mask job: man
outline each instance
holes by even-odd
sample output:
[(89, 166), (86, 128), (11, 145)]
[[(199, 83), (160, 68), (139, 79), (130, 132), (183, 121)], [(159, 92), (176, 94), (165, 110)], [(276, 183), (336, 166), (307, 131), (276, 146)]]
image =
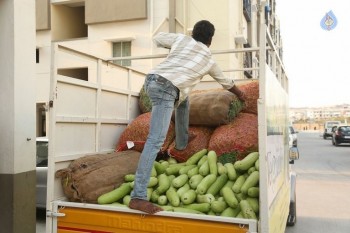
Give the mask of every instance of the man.
[(181, 150), (185, 149), (190, 138), (188, 134), (189, 120), (189, 107), (188, 94), (202, 78), (206, 73), (211, 76), (226, 89), (235, 94), (241, 101), (245, 101), (245, 95), (234, 84), (233, 80), (226, 78), (212, 58), (209, 48), (215, 31), (214, 25), (208, 21), (203, 20), (196, 23), (193, 29), (192, 37), (181, 34), (167, 33), (160, 33), (155, 36), (154, 40), (158, 47), (169, 48), (170, 50), (168, 57), (150, 72), (146, 77), (144, 85), (145, 90), (152, 102), (152, 109), (150, 131), (139, 161), (135, 177), (134, 188), (131, 194), (130, 208), (135, 209), (151, 214), (155, 213), (162, 210), (159, 206), (155, 205), (147, 200), (147, 187), (154, 161), (165, 139), (170, 123), (173, 110), (175, 106), (175, 145), (176, 149)]

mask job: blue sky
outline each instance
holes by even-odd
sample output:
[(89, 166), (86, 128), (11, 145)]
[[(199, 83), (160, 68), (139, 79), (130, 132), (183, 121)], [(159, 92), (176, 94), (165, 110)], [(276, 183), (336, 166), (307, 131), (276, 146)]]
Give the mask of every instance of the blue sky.
[[(350, 1), (338, 0), (277, 0), (276, 7), (276, 12), (280, 20), (284, 51), (284, 63), (287, 73), (289, 79), (290, 107), (316, 107), (327, 106), (346, 103), (350, 104), (350, 29)], [(337, 19), (338, 23), (334, 30), (327, 31), (321, 28), (320, 24), (321, 20), (329, 10), (333, 12)]]

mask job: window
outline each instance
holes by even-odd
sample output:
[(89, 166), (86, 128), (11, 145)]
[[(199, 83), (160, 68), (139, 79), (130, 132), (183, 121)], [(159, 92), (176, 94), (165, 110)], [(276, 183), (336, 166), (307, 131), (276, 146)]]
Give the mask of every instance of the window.
[[(119, 42), (113, 42), (113, 57), (124, 57), (131, 56), (131, 41), (123, 41)], [(124, 66), (131, 66), (131, 60), (121, 60), (117, 61), (113, 61), (113, 63)]]

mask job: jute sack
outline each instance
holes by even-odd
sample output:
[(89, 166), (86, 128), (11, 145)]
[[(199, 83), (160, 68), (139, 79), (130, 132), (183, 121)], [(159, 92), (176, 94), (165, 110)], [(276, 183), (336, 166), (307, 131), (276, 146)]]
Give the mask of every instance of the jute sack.
[(212, 90), (194, 92), (190, 95), (189, 99), (190, 103), (189, 124), (192, 125), (214, 126), (218, 126), (227, 124), (233, 120), (243, 108), (243, 103), (232, 93), (226, 90), (222, 89), (210, 89)]
[(175, 149), (175, 139), (170, 146), (169, 145), (168, 152), (169, 156), (174, 158), (179, 162), (184, 162), (188, 160), (188, 158), (200, 150), (208, 148), (209, 141), (214, 128), (202, 126), (190, 126), (189, 129), (189, 133), (195, 136), (195, 138), (188, 143), (187, 147), (183, 150), (179, 150)]
[(128, 151), (117, 152), (106, 154), (87, 155), (75, 160), (66, 168), (55, 171), (56, 178), (60, 178), (63, 190), (65, 195), (69, 200), (74, 202), (97, 203), (97, 198), (103, 194), (113, 190), (121, 185), (124, 181), (124, 176), (128, 174), (134, 174), (136, 170), (141, 153), (133, 150), (126, 150)]
[(237, 158), (238, 160), (243, 159), (246, 155), (250, 153), (258, 150), (258, 122), (257, 115), (248, 113), (240, 113), (233, 121), (226, 125), (220, 126), (215, 129), (211, 136), (209, 143), (208, 150), (212, 150), (216, 151), (217, 155), (220, 156), (231, 153), (236, 152), (238, 153)]
[(247, 113), (251, 113), (256, 115), (258, 114), (258, 110), (257, 103), (259, 96), (259, 82), (255, 80), (253, 81), (251, 81), (243, 83), (238, 83), (237, 85), (240, 90), (245, 93), (246, 98), (245, 105), (244, 109), (242, 109), (242, 112)]
[[(134, 142), (134, 147), (130, 148), (130, 149), (142, 152), (143, 149), (149, 133), (151, 117), (151, 112), (147, 112), (140, 115), (131, 122), (125, 129), (122, 133), (119, 139), (116, 147), (116, 151), (126, 148), (126, 145), (128, 141)], [(166, 151), (168, 147), (173, 140), (175, 136), (175, 124), (171, 121), (165, 140), (160, 150), (162, 152)]]

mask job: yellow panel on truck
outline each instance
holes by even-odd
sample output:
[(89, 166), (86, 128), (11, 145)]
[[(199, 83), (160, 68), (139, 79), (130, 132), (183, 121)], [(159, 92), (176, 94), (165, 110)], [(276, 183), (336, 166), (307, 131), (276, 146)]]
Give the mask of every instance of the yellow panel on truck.
[(194, 233), (198, 232), (203, 233), (211, 233), (215, 232), (226, 233), (244, 233), (248, 232), (248, 225), (238, 224), (234, 224), (226, 222), (219, 222), (196, 219), (155, 215), (146, 215), (134, 213), (108, 211), (79, 208), (74, 208), (66, 207), (60, 210), (60, 212), (66, 215), (58, 218), (58, 233), (76, 233), (80, 232), (99, 233), (110, 233), (114, 232), (133, 233), (137, 232), (162, 233)]

